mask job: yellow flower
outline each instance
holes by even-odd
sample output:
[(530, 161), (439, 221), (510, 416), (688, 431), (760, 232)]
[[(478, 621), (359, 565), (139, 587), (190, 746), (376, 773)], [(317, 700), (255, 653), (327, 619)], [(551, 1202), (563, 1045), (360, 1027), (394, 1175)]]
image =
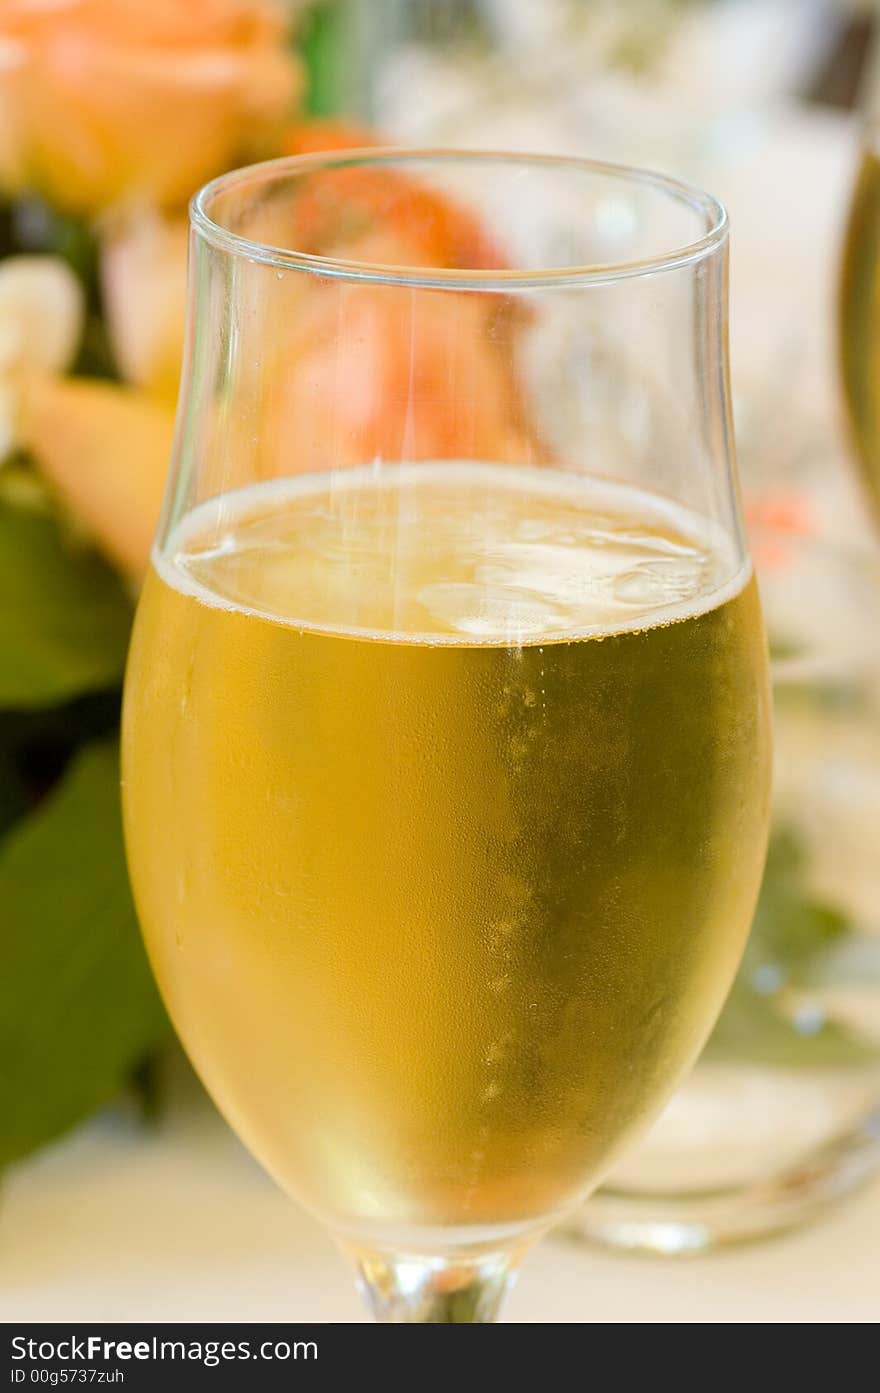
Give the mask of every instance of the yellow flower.
[(5, 0), (0, 9), (0, 185), (10, 193), (33, 188), (64, 209), (89, 214), (132, 199), (167, 207), (181, 204), (207, 178), (255, 150), (278, 129), (298, 93), (302, 80), (296, 60), (286, 46), (282, 8), (270, 0)]
[(161, 502), (174, 431), (174, 413), (129, 386), (81, 377), (57, 377), (47, 374), (33, 374), (20, 392), (19, 442), (32, 453), (44, 478), (105, 555), (135, 580), (140, 579), (146, 567)]

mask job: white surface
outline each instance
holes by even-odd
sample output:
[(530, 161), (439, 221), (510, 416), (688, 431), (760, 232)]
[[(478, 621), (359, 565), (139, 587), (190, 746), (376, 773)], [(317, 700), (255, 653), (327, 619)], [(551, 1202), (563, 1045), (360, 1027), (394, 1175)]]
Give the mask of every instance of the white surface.
[[(0, 1202), (0, 1320), (16, 1321), (296, 1321), (347, 1322), (364, 1320), (347, 1266), (323, 1231), (280, 1193), (218, 1122), (201, 1110), (199, 1117), (181, 1118), (147, 1138), (121, 1124), (94, 1124), (11, 1175)], [(530, 1257), (506, 1310), (507, 1321), (530, 1323), (874, 1322), (880, 1315), (880, 1186), (794, 1236), (705, 1258), (670, 1261), (606, 1255), (561, 1238), (547, 1239)]]
[[(0, 1320), (355, 1320), (363, 1318), (344, 1262), (323, 1232), (279, 1193), (216, 1120), (178, 1113), (150, 1137), (122, 1124), (96, 1123), (10, 1174), (0, 1193)], [(803, 121), (786, 116), (744, 132), (713, 185), (729, 201), (732, 212), (735, 368), (752, 420), (751, 475), (775, 484), (801, 468), (801, 436), (814, 443), (805, 463), (820, 525), (852, 535), (860, 514), (833, 421), (830, 300), (842, 214), (855, 151), (853, 127), (835, 117), (815, 115)], [(869, 1322), (880, 1317), (880, 1186), (794, 1236), (706, 1259), (663, 1261), (608, 1256), (556, 1238), (533, 1254), (507, 1308), (507, 1319), (520, 1322)]]

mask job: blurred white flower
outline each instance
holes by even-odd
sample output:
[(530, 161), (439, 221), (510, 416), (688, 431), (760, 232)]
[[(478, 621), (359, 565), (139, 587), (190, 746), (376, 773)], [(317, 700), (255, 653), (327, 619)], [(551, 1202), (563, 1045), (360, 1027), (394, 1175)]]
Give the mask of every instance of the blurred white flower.
[(84, 295), (80, 283), (70, 268), (61, 258), (49, 255), (19, 255), (0, 261), (0, 461), (16, 446), (18, 384), (27, 373), (61, 374), (66, 371), (74, 359), (82, 333), (85, 311)]

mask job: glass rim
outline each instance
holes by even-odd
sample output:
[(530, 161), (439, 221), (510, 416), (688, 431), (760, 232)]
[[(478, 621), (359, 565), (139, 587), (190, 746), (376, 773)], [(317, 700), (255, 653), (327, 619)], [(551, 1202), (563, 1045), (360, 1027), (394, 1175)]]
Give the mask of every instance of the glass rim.
[[(218, 176), (201, 187), (188, 205), (192, 229), (214, 248), (248, 261), (351, 281), (424, 288), (493, 291), (588, 286), (677, 269), (703, 259), (725, 243), (729, 227), (727, 211), (718, 199), (688, 182), (644, 168), (583, 157), (525, 152), (421, 147), (377, 146), (286, 156), (247, 165)], [(630, 260), (545, 268), (467, 269), (384, 264), (317, 255), (254, 240), (231, 230), (213, 217), (209, 209), (218, 197), (258, 179), (268, 181), (332, 168), (422, 162), (523, 164), (592, 174), (625, 183), (651, 187), (700, 214), (706, 229), (699, 238), (654, 255)]]

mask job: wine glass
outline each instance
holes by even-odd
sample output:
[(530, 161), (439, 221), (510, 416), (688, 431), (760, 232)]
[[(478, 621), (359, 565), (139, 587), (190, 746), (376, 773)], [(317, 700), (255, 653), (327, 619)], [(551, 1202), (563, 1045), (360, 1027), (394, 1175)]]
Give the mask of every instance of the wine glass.
[(649, 1122), (699, 1051), (732, 980), (752, 916), (766, 846), (769, 752), (765, 635), (741, 522), (731, 442), (726, 343), (727, 223), (713, 198), (654, 174), (579, 160), (531, 156), (370, 150), (274, 161), (220, 177), (194, 198), (187, 344), (172, 473), (131, 647), (124, 713), (124, 821), (134, 892), (153, 966), (173, 1021), (202, 1079), (232, 1125), (281, 1186), (318, 1216), (352, 1258), (369, 1305), (381, 1321), (488, 1322), (526, 1250), (600, 1181), (632, 1134)]

